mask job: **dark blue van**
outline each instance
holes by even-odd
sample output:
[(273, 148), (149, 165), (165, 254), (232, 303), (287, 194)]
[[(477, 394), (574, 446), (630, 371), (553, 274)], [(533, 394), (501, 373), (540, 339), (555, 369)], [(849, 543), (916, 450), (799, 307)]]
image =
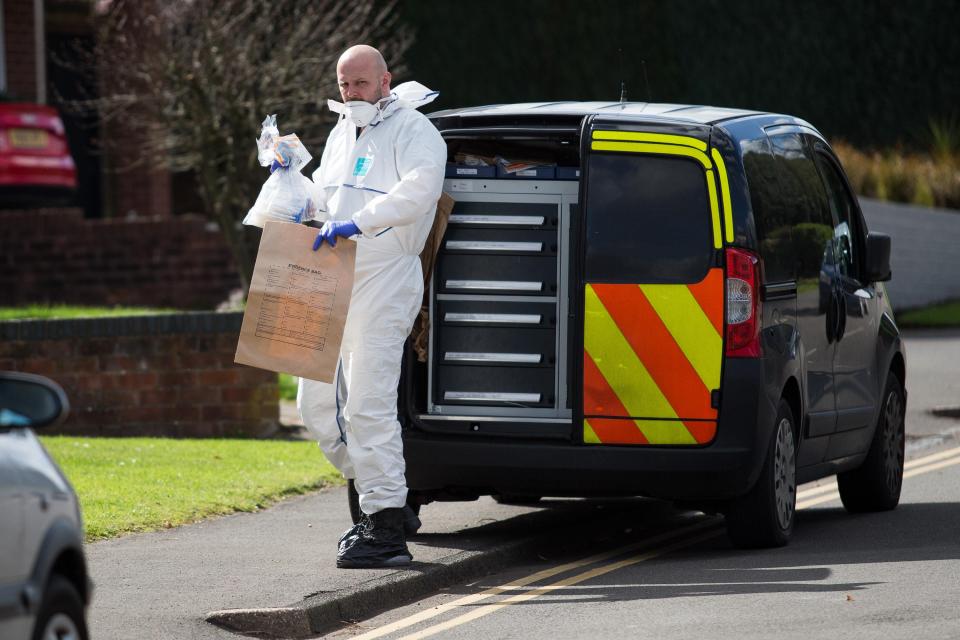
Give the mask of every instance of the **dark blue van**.
[(898, 504), (904, 466), (905, 350), (882, 283), (890, 278), (890, 237), (869, 231), (837, 157), (814, 126), (791, 116), (730, 109), (666, 104), (564, 102), (489, 106), (439, 112), (430, 116), (448, 143), (449, 161), (445, 190), (456, 200), (430, 281), (428, 347), (422, 362), (411, 348), (399, 390), (411, 504), (493, 495), (504, 501), (535, 501), (543, 496), (647, 496), (690, 502), (725, 514), (731, 539), (740, 546), (782, 546), (793, 532), (797, 484), (837, 474), (843, 503), (850, 512), (892, 509)]

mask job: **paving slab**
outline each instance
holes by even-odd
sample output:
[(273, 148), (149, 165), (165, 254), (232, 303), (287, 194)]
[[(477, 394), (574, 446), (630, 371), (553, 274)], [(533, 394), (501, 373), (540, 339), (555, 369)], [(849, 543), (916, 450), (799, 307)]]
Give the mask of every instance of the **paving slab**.
[(252, 634), (279, 637), (303, 637), (344, 621), (359, 619), (391, 602), (502, 568), (500, 564), (513, 554), (529, 551), (530, 541), (578, 518), (575, 510), (501, 505), (488, 498), (466, 503), (436, 503), (422, 507), (423, 530), (410, 543), (415, 565), (405, 570), (345, 570), (334, 567), (338, 537), (350, 526), (345, 488), (339, 487), (285, 501), (261, 512), (238, 514), (164, 531), (134, 535), (87, 545), (87, 558), (96, 589), (88, 615), (92, 638), (169, 638), (214, 639), (238, 637), (205, 621), (211, 612), (224, 612), (215, 621)]

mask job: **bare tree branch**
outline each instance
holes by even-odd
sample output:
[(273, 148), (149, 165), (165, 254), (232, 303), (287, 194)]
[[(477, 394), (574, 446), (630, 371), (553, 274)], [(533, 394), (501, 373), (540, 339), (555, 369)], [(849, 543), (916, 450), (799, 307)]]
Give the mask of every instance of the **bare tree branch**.
[(239, 225), (267, 175), (256, 159), (256, 140), (263, 117), (276, 112), (282, 133), (296, 132), (317, 159), (333, 118), (326, 110), (325, 99), (338, 96), (334, 65), (343, 49), (364, 41), (380, 48), (396, 77), (406, 72), (400, 61), (412, 42), (411, 32), (397, 20), (396, 1), (342, 0), (115, 0), (100, 18), (96, 49), (67, 62), (78, 70), (97, 71), (102, 94), (97, 98), (73, 102), (72, 108), (97, 111), (104, 127), (104, 140), (120, 168), (143, 165), (194, 174), (207, 215), (219, 224), (237, 260), (245, 286), (249, 283), (257, 238)]

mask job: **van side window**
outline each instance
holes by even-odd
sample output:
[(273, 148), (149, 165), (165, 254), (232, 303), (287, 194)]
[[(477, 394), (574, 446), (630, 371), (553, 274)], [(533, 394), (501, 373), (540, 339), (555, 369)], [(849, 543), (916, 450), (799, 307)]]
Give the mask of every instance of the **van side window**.
[(861, 237), (855, 205), (833, 161), (820, 153), (816, 153), (817, 163), (823, 174), (831, 210), (836, 221), (833, 234), (834, 240), (834, 251), (841, 275), (858, 280), (860, 272), (858, 266), (860, 248), (857, 239)]
[(743, 143), (742, 147), (746, 174), (750, 189), (765, 282), (818, 279), (822, 270), (832, 261), (831, 241), (833, 228), (824, 190), (814, 160), (799, 133), (784, 133), (768, 136), (769, 145), (762, 139)]
[(700, 164), (690, 159), (639, 154), (609, 154), (595, 153), (590, 156), (588, 167), (589, 182), (586, 207), (586, 240), (585, 277), (592, 282), (649, 283), (693, 283), (701, 281), (710, 267), (713, 255), (710, 211), (705, 174)]

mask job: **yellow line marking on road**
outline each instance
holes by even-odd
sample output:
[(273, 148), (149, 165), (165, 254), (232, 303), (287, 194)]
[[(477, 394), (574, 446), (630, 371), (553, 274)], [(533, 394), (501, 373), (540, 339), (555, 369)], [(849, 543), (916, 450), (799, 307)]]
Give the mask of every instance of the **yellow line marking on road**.
[(950, 449), (913, 460), (905, 462), (904, 468), (908, 469), (926, 464), (932, 462), (955, 456), (960, 455), (960, 447)]
[[(706, 520), (677, 530), (668, 531), (622, 547), (543, 570), (517, 580), (473, 594), (413, 615), (354, 637), (353, 640), (372, 640), (409, 627), (457, 608), (473, 604), (492, 597), (525, 588), (532, 584), (569, 571), (605, 561), (646, 546), (719, 525), (717, 520)], [(414, 640), (428, 637), (487, 615), (508, 606), (533, 599), (561, 588), (574, 585), (619, 569), (624, 568), (721, 535), (724, 530), (716, 530), (674, 542), (658, 549), (652, 550), (566, 578), (557, 582), (527, 590), (496, 603), (488, 604), (456, 617), (403, 637), (401, 640)], [(960, 447), (908, 461), (905, 465), (905, 479), (960, 463)], [(839, 499), (836, 481), (824, 485), (798, 491), (796, 509), (800, 510)]]
[[(904, 479), (950, 466), (960, 463), (960, 447), (959, 447), (915, 459), (905, 463)], [(832, 482), (824, 486), (812, 488), (797, 494), (797, 510), (833, 501), (840, 498), (837, 482)], [(800, 500), (821, 493), (827, 494), (819, 497)]]
[(840, 495), (838, 491), (818, 497), (806, 500), (796, 502), (796, 510), (800, 510), (839, 499)]
[(960, 464), (960, 456), (953, 458), (918, 468), (913, 469), (904, 473), (903, 477), (905, 479), (925, 473), (937, 470), (953, 465)]
[(490, 614), (502, 608), (533, 599), (559, 589), (577, 584), (644, 561), (649, 560), (721, 535), (724, 530), (717, 530), (681, 540), (660, 548), (648, 551), (610, 564), (606, 564), (548, 585), (538, 587), (524, 593), (512, 596), (497, 603), (489, 604), (447, 621), (437, 624), (415, 633), (405, 636), (400, 640), (419, 640)]
[(827, 484), (811, 488), (797, 492), (797, 500), (815, 495), (824, 493), (833, 492), (838, 490), (838, 485), (836, 481), (832, 481)]
[(521, 589), (533, 583), (551, 578), (562, 573), (607, 560), (614, 557), (635, 551), (640, 548), (704, 529), (718, 526), (717, 520), (711, 519), (655, 535), (645, 539), (604, 552), (542, 570), (504, 585), (493, 587), (476, 594), (472, 594), (413, 615), (382, 627), (377, 628), (358, 636), (354, 636), (351, 640), (371, 640), (413, 625), (446, 612), (451, 609), (472, 604), (503, 593)]

